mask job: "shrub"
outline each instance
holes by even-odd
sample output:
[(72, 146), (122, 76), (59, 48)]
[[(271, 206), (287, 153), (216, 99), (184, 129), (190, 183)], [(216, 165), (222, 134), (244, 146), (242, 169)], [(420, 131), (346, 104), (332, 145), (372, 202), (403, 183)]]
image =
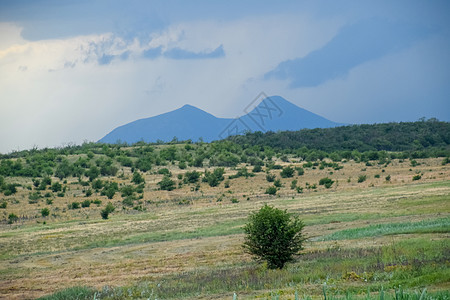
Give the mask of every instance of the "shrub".
[(121, 193), (122, 198), (123, 197), (132, 196), (135, 191), (134, 187), (130, 185), (126, 185), (124, 186), (120, 189)]
[(181, 169), (186, 169), (187, 165), (186, 166), (186, 162), (182, 161), (183, 162), (179, 162), (178, 167)]
[(124, 198), (122, 202), (124, 206), (126, 206), (133, 207), (135, 198), (133, 196), (129, 196), (125, 198), (125, 200)]
[(294, 176), (294, 172), (295, 172), (294, 168), (290, 167), (292, 166), (288, 166), (284, 168), (283, 169), (280, 173), (280, 176), (283, 178), (289, 178)]
[(205, 174), (204, 181), (208, 182), (208, 184), (212, 187), (218, 186), (220, 182), (224, 180), (224, 175), (223, 177), (224, 172), (224, 168), (217, 168), (212, 172), (210, 172), (206, 171)]
[(73, 202), (69, 205), (69, 209), (79, 209), (80, 207), (80, 203), (78, 202)]
[(390, 181), (391, 179), (391, 175), (389, 175), (385, 177), (386, 182), (387, 181)]
[(414, 181), (419, 180), (423, 177), (419, 174), (418, 174), (414, 176), (413, 176), (412, 180)]
[(41, 211), (41, 215), (44, 217), (48, 216), (50, 214), (50, 210), (47, 208), (43, 208)]
[(163, 169), (158, 170), (158, 174), (166, 175), (167, 176), (171, 177), (172, 175), (170, 171), (166, 168), (161, 168)]
[(94, 180), (93, 180), (91, 185), (93, 189), (95, 189), (97, 191), (103, 188), (103, 184), (102, 180), (98, 179)]
[(91, 201), (87, 200), (84, 200), (81, 204), (81, 205), (83, 208), (90, 207)]
[(360, 175), (358, 178), (357, 182), (360, 183), (364, 182), (366, 179), (367, 178), (366, 175)]
[(100, 206), (102, 202), (101, 200), (97, 199), (96, 199), (92, 202), (98, 206)]
[(243, 246), (246, 251), (256, 257), (257, 259), (266, 261), (269, 268), (273, 269), (277, 268), (282, 269), (287, 262), (291, 261), (298, 252), (304, 248), (302, 246), (305, 239), (302, 234), (304, 224), (297, 217), (293, 217), (285, 211), (280, 210), (267, 205), (265, 205), (257, 212), (253, 213), (249, 216), (248, 223), (244, 226), (245, 240)]
[(292, 180), (291, 183), (290, 187), (291, 189), (295, 189), (297, 186), (297, 182), (299, 181), (296, 180)]
[(54, 182), (51, 186), (51, 190), (54, 192), (58, 192), (62, 190), (62, 185), (58, 182)]
[(16, 184), (8, 184), (4, 185), (2, 189), (3, 189), (3, 192), (5, 196), (9, 196), (16, 193), (17, 191), (16, 186), (19, 186)]
[(196, 183), (200, 177), (201, 173), (196, 171), (191, 171), (193, 172), (186, 172), (184, 176), (186, 183)]
[(239, 203), (239, 200), (236, 198), (232, 198), (231, 201), (233, 203)]
[(327, 188), (330, 188), (334, 182), (333, 180), (327, 177), (323, 178), (319, 180), (319, 185), (323, 185)]
[(0, 208), (4, 209), (7, 208), (7, 203), (8, 202), (4, 201), (0, 204)]
[(10, 213), (8, 216), (8, 224), (12, 224), (18, 221), (18, 216), (13, 213)]
[(275, 186), (271, 186), (267, 188), (265, 193), (271, 195), (275, 195), (277, 191), (277, 188)]
[(274, 186), (279, 188), (282, 187), (282, 184), (280, 179), (278, 179), (274, 181)]
[(301, 187), (297, 186), (296, 191), (297, 189), (297, 193), (303, 193), (303, 187)]
[(166, 176), (162, 177), (164, 178), (157, 184), (159, 185), (161, 190), (164, 190), (171, 191), (175, 189), (175, 183), (174, 181), (170, 179), (170, 177), (166, 175)]
[(133, 177), (131, 181), (136, 184), (146, 183), (145, 182), (144, 177), (138, 172), (136, 170), (133, 174)]
[(256, 173), (258, 172), (262, 172), (262, 166), (258, 164), (259, 165), (255, 165), (252, 170), (252, 172)]
[(301, 167), (297, 167), (296, 169), (298, 173), (299, 177), (300, 176), (304, 175), (304, 169)]
[(101, 211), (101, 215), (103, 219), (108, 219), (110, 213), (112, 213), (115, 209), (115, 208), (111, 202), (109, 202), (105, 208)]
[(276, 177), (274, 174), (267, 174), (266, 176), (266, 180), (269, 182), (274, 182), (274, 181)]

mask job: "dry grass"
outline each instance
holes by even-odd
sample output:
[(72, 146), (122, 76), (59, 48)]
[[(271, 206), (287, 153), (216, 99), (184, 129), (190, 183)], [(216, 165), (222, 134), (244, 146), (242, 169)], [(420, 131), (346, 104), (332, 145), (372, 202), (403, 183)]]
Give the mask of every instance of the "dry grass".
[[(67, 210), (67, 204), (86, 199), (79, 197), (82, 188), (73, 184), (66, 198), (54, 198), (54, 205), (48, 206), (42, 201), (37, 204), (28, 204), (28, 190), (21, 190), (15, 195), (7, 198), (8, 206), (3, 214), (12, 212), (30, 217), (17, 224), (0, 226), (0, 298), (16, 299), (31, 298), (51, 293), (62, 288), (79, 285), (86, 285), (100, 288), (105, 285), (120, 286), (186, 272), (230, 267), (251, 262), (251, 258), (243, 252), (241, 246), (243, 237), (240, 228), (244, 224), (249, 213), (258, 209), (265, 203), (299, 214), (306, 224), (306, 235), (311, 238), (306, 244), (305, 254), (332, 247), (361, 248), (384, 245), (402, 237), (375, 237), (349, 242), (345, 240), (320, 242), (313, 239), (342, 229), (365, 226), (372, 224), (417, 221), (448, 216), (450, 212), (450, 167), (440, 165), (440, 159), (416, 160), (422, 164), (412, 169), (408, 161), (401, 163), (397, 160), (387, 166), (368, 166), (353, 162), (343, 163), (344, 168), (337, 171), (329, 169), (305, 169), (305, 175), (282, 179), (283, 185), (277, 196), (264, 195), (265, 188), (270, 185), (265, 178), (265, 173), (259, 173), (254, 177), (233, 179), (228, 190), (222, 185), (214, 189), (202, 182), (200, 191), (191, 191), (190, 186), (185, 185), (180, 189), (170, 192), (154, 190), (162, 175), (147, 174), (143, 205), (147, 211), (139, 212), (130, 209), (122, 210), (118, 194), (113, 201), (117, 208), (110, 220), (101, 220), (99, 210), (95, 205), (78, 210)], [(319, 179), (327, 176), (336, 181), (330, 189), (318, 185)], [(45, 218), (39, 216), (38, 211), (43, 207), (49, 207), (57, 216)], [(299, 186), (305, 187), (302, 195), (290, 189), (290, 182), (297, 178)], [(424, 174), (421, 180), (412, 182), (412, 176), (419, 170)], [(192, 205), (178, 205), (178, 200), (186, 198), (193, 200)], [(368, 175), (364, 183), (356, 183), (357, 177), (362, 174)], [(448, 238), (448, 234), (429, 234), (434, 239)], [(317, 185), (317, 191), (306, 189), (306, 182)], [(107, 202), (106, 198), (96, 195), (87, 199), (99, 198), (103, 201), (102, 208)], [(129, 185), (129, 178), (114, 179)], [(231, 204), (231, 197), (237, 198), (240, 203)], [(227, 168), (227, 176), (237, 172)], [(391, 182), (384, 180), (387, 175), (391, 175)], [(173, 167), (174, 178), (179, 170)], [(280, 170), (271, 170), (278, 176)], [(216, 201), (223, 194), (222, 202)]]

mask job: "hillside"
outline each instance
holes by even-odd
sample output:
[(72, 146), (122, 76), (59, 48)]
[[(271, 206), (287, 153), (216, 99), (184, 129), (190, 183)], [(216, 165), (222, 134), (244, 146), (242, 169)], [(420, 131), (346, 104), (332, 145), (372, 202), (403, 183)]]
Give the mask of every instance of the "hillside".
[(186, 105), (173, 111), (156, 116), (135, 121), (121, 126), (113, 130), (98, 141), (104, 143), (114, 143), (118, 142), (135, 143), (139, 141), (152, 142), (162, 141), (169, 142), (175, 137), (179, 140), (188, 140), (197, 141), (201, 138), (206, 142), (222, 139), (233, 134), (240, 134), (246, 131), (260, 131), (297, 130), (305, 128), (319, 128), (332, 127), (340, 125), (299, 107), (279, 96), (272, 96), (265, 99), (246, 114), (237, 119), (223, 118), (218, 118), (202, 110), (190, 105)]
[(450, 144), (450, 122), (441, 122), (433, 119), (427, 121), (391, 123), (354, 125), (320, 129), (306, 129), (298, 131), (272, 132), (260, 133), (262, 132), (250, 133), (240, 136), (232, 136), (227, 139), (241, 145), (264, 146), (268, 146), (280, 149), (296, 149), (304, 147), (311, 149), (327, 151), (351, 151), (356, 150), (361, 152), (368, 151), (418, 151), (433, 148), (447, 148)]
[[(449, 250), (446, 240), (450, 229), (448, 198), (450, 194), (450, 164), (448, 147), (439, 143), (412, 152), (340, 150), (327, 151), (296, 147), (286, 139), (286, 146), (264, 146), (242, 141), (262, 133), (244, 135), (240, 141), (224, 140), (210, 143), (174, 142), (167, 144), (106, 144), (88, 143), (53, 149), (33, 149), (0, 156), (0, 298), (25, 299), (54, 294), (47, 299), (192, 299), (201, 295), (206, 299), (232, 299), (234, 292), (240, 299), (267, 298), (293, 299), (297, 294), (320, 298), (324, 293), (338, 297), (374, 299), (378, 292), (386, 294), (385, 299), (395, 298), (401, 285), (404, 298), (424, 294), (423, 299), (448, 299), (449, 281), (448, 264), (445, 258)], [(298, 215), (304, 222), (307, 241), (301, 254), (283, 270), (269, 270), (242, 250), (243, 228), (249, 215), (266, 203)], [(427, 122), (408, 125), (426, 133)], [(404, 143), (408, 150), (418, 142)], [(313, 130), (318, 139), (322, 131)], [(380, 125), (369, 125), (378, 131)], [(406, 137), (416, 134), (405, 132)]]

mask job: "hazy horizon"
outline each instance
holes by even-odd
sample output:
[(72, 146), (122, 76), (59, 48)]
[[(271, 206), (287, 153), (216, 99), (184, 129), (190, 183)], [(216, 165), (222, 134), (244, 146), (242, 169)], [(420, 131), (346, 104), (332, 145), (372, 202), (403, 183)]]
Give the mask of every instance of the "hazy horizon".
[(216, 116), (231, 118), (242, 115), (245, 107), (261, 92), (281, 96), (296, 105), (335, 122), (349, 124), (416, 121), (422, 117), (450, 121), (450, 88), (448, 84), (450, 59), (450, 3), (446, 1), (314, 1), (282, 1), (278, 2), (240, 1), (215, 2), (205, 1), (63, 1), (40, 0), (36, 1), (0, 1), (0, 142), (0, 153), (26, 149), (59, 146), (69, 143), (98, 140), (115, 128), (132, 121), (165, 113), (190, 104)]

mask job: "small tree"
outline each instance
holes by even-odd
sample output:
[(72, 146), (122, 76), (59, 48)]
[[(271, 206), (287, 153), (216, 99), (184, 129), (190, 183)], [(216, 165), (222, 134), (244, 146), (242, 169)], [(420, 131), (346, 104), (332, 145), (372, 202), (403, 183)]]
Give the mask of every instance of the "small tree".
[(110, 213), (112, 213), (115, 209), (114, 205), (110, 202), (109, 202), (106, 207), (102, 210), (101, 209), (101, 214), (102, 218), (106, 220), (107, 219), (108, 219)]
[(293, 256), (303, 249), (302, 245), (305, 239), (302, 234), (302, 230), (304, 225), (297, 217), (293, 217), (285, 211), (265, 205), (257, 212), (251, 214), (247, 223), (243, 229), (246, 234), (245, 241), (243, 246), (247, 252), (259, 259), (267, 262), (269, 268), (273, 269), (277, 268), (281, 269), (288, 262), (293, 260)]
[(294, 172), (295, 172), (294, 168), (290, 167), (292, 166), (288, 166), (284, 168), (283, 169), (280, 174), (281, 177), (284, 178), (289, 178), (294, 176)]
[(50, 214), (50, 210), (47, 208), (43, 208), (41, 211), (41, 215), (44, 217), (46, 217)]

